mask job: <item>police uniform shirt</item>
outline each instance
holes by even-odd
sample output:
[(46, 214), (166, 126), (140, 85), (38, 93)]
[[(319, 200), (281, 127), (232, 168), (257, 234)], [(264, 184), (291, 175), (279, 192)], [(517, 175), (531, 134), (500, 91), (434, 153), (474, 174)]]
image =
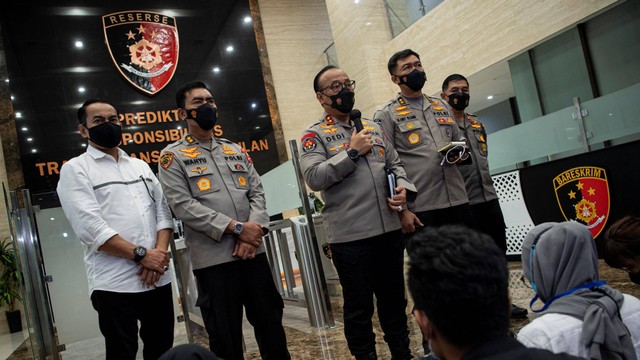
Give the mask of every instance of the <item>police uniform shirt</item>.
[[(215, 138), (209, 143), (202, 143), (187, 133), (182, 139), (166, 147), (161, 153), (159, 171), (159, 179), (168, 202), (177, 217), (182, 220), (185, 226), (185, 240), (190, 252), (192, 267), (198, 269), (237, 260), (232, 254), (236, 242), (234, 236), (224, 232), (231, 220), (235, 219), (242, 222), (253, 221), (267, 228), (269, 222), (264, 194), (260, 178), (254, 167), (250, 158), (237, 144), (225, 139)], [(257, 250), (257, 253), (265, 252), (262, 244)]]
[(325, 231), (330, 243), (348, 242), (367, 238), (400, 229), (398, 213), (389, 208), (387, 200), (389, 195), (387, 182), (386, 169), (391, 169), (397, 178), (397, 185), (406, 188), (408, 192), (415, 192), (415, 188), (409, 180), (394, 148), (385, 142), (381, 129), (376, 123), (362, 119), (362, 123), (372, 136), (374, 146), (366, 156), (361, 156), (356, 163), (346, 155), (353, 129), (350, 125), (335, 119), (325, 112), (324, 117), (305, 130), (302, 137), (300, 161), (305, 180), (312, 190), (321, 192), (325, 205), (322, 211)]
[(463, 136), (452, 117), (449, 107), (442, 100), (425, 95), (421, 109), (415, 101), (410, 103), (399, 92), (397, 97), (387, 103), (374, 114), (374, 121), (381, 125), (386, 135), (392, 142), (406, 170), (408, 177), (415, 185), (418, 190), (418, 195), (414, 202), (409, 204), (409, 209), (414, 212), (420, 212), (451, 207), (468, 203), (464, 180), (458, 168), (470, 165), (452, 165), (447, 163), (441, 164), (443, 157), (437, 151), (453, 141), (463, 141)]
[(467, 140), (467, 144), (471, 149), (471, 155), (473, 160), (473, 164), (466, 166), (460, 166), (459, 169), (465, 180), (466, 187), (469, 200), (471, 205), (493, 200), (498, 198), (490, 175), (488, 161), (487, 135), (484, 127), (475, 114), (465, 114), (465, 118), (457, 124)]

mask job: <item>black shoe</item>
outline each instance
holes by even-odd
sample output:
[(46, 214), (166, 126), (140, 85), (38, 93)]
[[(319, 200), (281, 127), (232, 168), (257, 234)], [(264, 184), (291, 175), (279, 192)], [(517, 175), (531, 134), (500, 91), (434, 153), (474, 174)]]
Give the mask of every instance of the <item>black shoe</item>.
[(511, 318), (514, 319), (523, 319), (527, 318), (528, 312), (525, 308), (522, 308), (516, 305), (512, 304), (511, 311)]

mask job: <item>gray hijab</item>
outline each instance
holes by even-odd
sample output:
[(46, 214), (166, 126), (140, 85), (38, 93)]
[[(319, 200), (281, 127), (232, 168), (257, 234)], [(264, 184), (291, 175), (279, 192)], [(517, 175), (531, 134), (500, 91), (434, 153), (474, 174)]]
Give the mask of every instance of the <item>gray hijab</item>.
[(544, 303), (551, 301), (545, 313), (559, 313), (569, 315), (584, 321), (580, 341), (590, 349), (590, 359), (637, 359), (631, 337), (628, 330), (622, 321), (619, 312), (624, 300), (623, 293), (604, 285), (578, 290), (556, 299), (552, 297), (598, 280), (598, 258), (594, 240), (587, 227), (577, 222), (564, 222), (562, 223), (543, 223), (533, 228), (526, 236), (522, 248), (522, 258), (523, 274), (535, 287), (537, 294)]

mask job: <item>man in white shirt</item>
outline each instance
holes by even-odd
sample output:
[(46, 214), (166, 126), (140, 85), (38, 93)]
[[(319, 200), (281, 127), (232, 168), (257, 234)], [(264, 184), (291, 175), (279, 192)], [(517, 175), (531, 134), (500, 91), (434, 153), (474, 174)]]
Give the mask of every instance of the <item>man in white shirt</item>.
[(173, 220), (157, 179), (145, 162), (128, 156), (124, 151), (118, 148), (122, 135), (122, 127), (115, 107), (106, 100), (94, 99), (85, 102), (78, 111), (79, 131), (89, 144), (85, 153), (68, 161), (61, 169), (57, 190), (63, 210), (83, 246), (91, 299), (94, 309), (98, 312), (100, 329), (105, 339), (107, 360), (135, 360), (138, 347), (138, 319), (140, 322), (140, 336), (144, 344), (143, 354), (145, 360), (157, 359), (173, 345), (174, 319), (169, 269), (168, 246), (173, 233)]

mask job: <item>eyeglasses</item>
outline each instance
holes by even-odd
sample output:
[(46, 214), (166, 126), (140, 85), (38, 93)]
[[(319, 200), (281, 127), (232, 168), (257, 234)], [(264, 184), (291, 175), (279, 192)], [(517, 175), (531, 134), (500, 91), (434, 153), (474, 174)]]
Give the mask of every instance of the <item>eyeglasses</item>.
[(328, 86), (319, 90), (318, 92), (323, 92), (328, 89), (330, 89), (334, 95), (335, 94), (336, 94), (343, 90), (342, 89), (346, 87), (348, 90), (352, 91), (355, 89), (356, 81), (354, 80), (348, 80), (343, 83), (341, 83), (337, 81), (335, 81)]

